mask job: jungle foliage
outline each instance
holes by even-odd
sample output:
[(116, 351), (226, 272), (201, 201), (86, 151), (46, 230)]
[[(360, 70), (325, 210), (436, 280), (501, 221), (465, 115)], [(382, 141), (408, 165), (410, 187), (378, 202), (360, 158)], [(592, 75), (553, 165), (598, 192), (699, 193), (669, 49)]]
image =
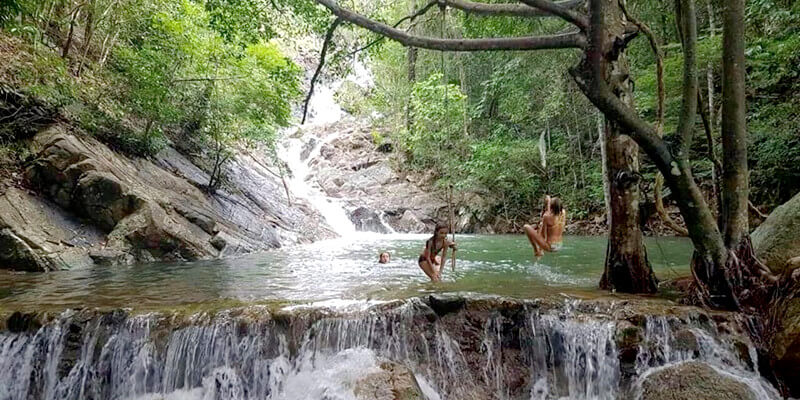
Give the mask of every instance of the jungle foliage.
[[(597, 111), (581, 94), (565, 67), (576, 64), (577, 51), (444, 53), (419, 49), (414, 61), (415, 80), (408, 79), (409, 60), (406, 47), (385, 40), (360, 53), (373, 69), (381, 71), (368, 98), (344, 94), (340, 97), (354, 99), (353, 109), (366, 115), (374, 115), (406, 153), (402, 159), (406, 168), (434, 172), (440, 185), (454, 185), (461, 191), (478, 193), (488, 200), (486, 213), (507, 217), (510, 226), (519, 226), (529, 219), (544, 193), (557, 194), (566, 200), (573, 216), (580, 218), (603, 213), (603, 199)], [(754, 204), (770, 209), (800, 191), (800, 99), (798, 92), (800, 65), (800, 3), (794, 1), (764, 0), (747, 2), (748, 92), (750, 139), (750, 162)], [(447, 38), (517, 36), (524, 34), (552, 34), (564, 28), (563, 22), (505, 17), (478, 17), (450, 9), (445, 17), (438, 12), (410, 23), (414, 33)], [(666, 118), (664, 128), (666, 139), (672, 143), (680, 109), (683, 60), (671, 2), (643, 1), (630, 4), (630, 12), (651, 27), (665, 53)], [(703, 97), (708, 100), (707, 79), (710, 75), (712, 102), (712, 151), (721, 153), (720, 124), (721, 90), (721, 4), (715, 0), (700, 1), (698, 59)], [(640, 37), (632, 42), (628, 54), (635, 85), (635, 102), (639, 113), (653, 123), (656, 119), (657, 89), (655, 59), (645, 37)], [(696, 140), (691, 150), (693, 167), (704, 188), (711, 192), (711, 164), (706, 140)], [(361, 12), (379, 20), (395, 21), (423, 3), (411, 0), (378, 10), (366, 6)], [(648, 202), (652, 202), (655, 168), (643, 158), (643, 188)], [(704, 132), (699, 117), (696, 132)]]

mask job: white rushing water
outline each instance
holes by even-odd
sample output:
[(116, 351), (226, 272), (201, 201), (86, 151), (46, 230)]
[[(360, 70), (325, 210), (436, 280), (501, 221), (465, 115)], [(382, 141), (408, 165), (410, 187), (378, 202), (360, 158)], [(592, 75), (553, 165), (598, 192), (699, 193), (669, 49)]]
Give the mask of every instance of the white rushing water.
[[(129, 316), (120, 312), (90, 315), (67, 313), (41, 328), (22, 332), (0, 332), (0, 399), (5, 400), (154, 400), (159, 399), (182, 400), (366, 400), (374, 396), (357, 395), (369, 376), (381, 373), (386, 362), (397, 368), (377, 388), (390, 391), (389, 382), (405, 374), (429, 400), (454, 399), (610, 400), (635, 398), (641, 381), (660, 369), (691, 360), (703, 362), (724, 376), (744, 385), (757, 400), (778, 399), (777, 392), (738, 354), (729, 337), (708, 323), (662, 316), (647, 317), (635, 365), (625, 373), (617, 338), (626, 326), (601, 314), (584, 314), (568, 304), (559, 309), (541, 310), (536, 305), (469, 316), (438, 316), (418, 298), (393, 305), (384, 304), (342, 315), (327, 309), (318, 315), (308, 310), (285, 310), (275, 316), (263, 307), (243, 312), (223, 311), (215, 315), (196, 315), (185, 319), (156, 315)], [(698, 340), (696, 351), (687, 352), (676, 346), (675, 333), (690, 330)]]
[[(305, 124), (287, 130), (281, 143), (282, 150), (279, 155), (292, 171), (292, 177), (290, 185), (295, 195), (304, 199), (317, 209), (334, 231), (342, 236), (351, 235), (356, 232), (356, 228), (350, 219), (343, 203), (340, 199), (330, 197), (315, 183), (309, 183), (307, 179), (310, 172), (309, 163), (320, 154), (321, 147), (340, 137), (349, 131), (335, 131), (322, 138), (318, 137), (314, 133), (338, 122), (348, 115), (336, 101), (334, 95), (336, 90), (346, 81), (350, 81), (362, 87), (368, 87), (373, 84), (372, 77), (362, 62), (354, 62), (352, 73), (346, 78), (329, 84), (322, 82), (317, 82), (314, 92), (309, 102), (308, 118)], [(312, 140), (316, 142), (307, 157), (302, 158), (303, 151)]]

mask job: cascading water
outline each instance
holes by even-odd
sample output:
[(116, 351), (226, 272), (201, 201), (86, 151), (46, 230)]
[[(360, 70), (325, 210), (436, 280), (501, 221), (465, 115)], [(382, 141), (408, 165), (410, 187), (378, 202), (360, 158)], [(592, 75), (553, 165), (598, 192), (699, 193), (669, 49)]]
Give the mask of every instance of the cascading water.
[[(474, 300), (454, 307), (454, 301), (412, 300), (376, 305), (360, 311), (345, 312), (309, 307), (272, 310), (259, 306), (188, 317), (157, 314), (130, 316), (122, 312), (98, 314), (68, 312), (39, 328), (0, 333), (0, 400), (136, 399), (227, 400), (272, 399), (371, 399), (358, 394), (365, 378), (380, 372), (387, 361), (414, 376), (424, 398), (433, 399), (623, 399), (634, 396), (638, 382), (660, 367), (688, 360), (701, 360), (747, 386), (758, 399), (776, 399), (778, 394), (742, 359), (715, 325), (670, 317), (647, 317), (632, 376), (622, 373), (619, 337), (627, 326), (606, 313), (508, 300)], [(688, 354), (672, 344), (675, 331), (695, 332), (699, 350)]]
[[(292, 172), (291, 187), (294, 194), (307, 200), (313, 207), (319, 211), (336, 233), (342, 236), (352, 235), (356, 230), (341, 201), (327, 196), (318, 185), (312, 184), (306, 181), (310, 170), (309, 163), (320, 154), (321, 147), (348, 132), (341, 130), (333, 132), (323, 138), (295, 137), (299, 129), (304, 135), (314, 135), (309, 132), (327, 127), (341, 121), (347, 114), (334, 99), (335, 90), (347, 79), (361, 86), (368, 86), (373, 83), (368, 71), (361, 62), (354, 62), (353, 67), (353, 74), (344, 79), (329, 85), (318, 82), (308, 105), (308, 112), (310, 117), (304, 125), (287, 130), (281, 145), (283, 149), (280, 156)], [(305, 154), (306, 148), (312, 139), (316, 142), (310, 152)]]

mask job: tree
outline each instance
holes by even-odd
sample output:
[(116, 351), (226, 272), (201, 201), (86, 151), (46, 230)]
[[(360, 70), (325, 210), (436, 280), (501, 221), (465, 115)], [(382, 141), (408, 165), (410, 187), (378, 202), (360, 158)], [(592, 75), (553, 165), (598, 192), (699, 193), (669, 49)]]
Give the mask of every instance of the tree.
[(553, 16), (564, 20), (578, 29), (555, 35), (467, 39), (446, 39), (414, 35), (370, 19), (342, 7), (332, 0), (315, 0), (343, 20), (393, 39), (407, 46), (447, 51), (531, 50), (577, 48), (584, 52), (581, 62), (570, 71), (586, 97), (623, 133), (638, 144), (665, 177), (689, 229), (689, 235), (696, 250), (692, 267), (699, 299), (710, 306), (734, 309), (754, 309), (764, 304), (773, 277), (753, 256), (747, 232), (746, 219), (747, 190), (746, 129), (744, 118), (744, 0), (734, 0), (727, 3), (723, 12), (723, 35), (725, 42), (723, 90), (723, 113), (731, 118), (723, 129), (723, 176), (724, 206), (729, 209), (722, 215), (722, 230), (718, 225), (693, 176), (688, 156), (697, 110), (697, 76), (694, 58), (697, 37), (694, 0), (680, 0), (679, 19), (683, 35), (684, 61), (683, 103), (677, 135), (679, 140), (678, 146), (671, 146), (660, 137), (654, 127), (642, 119), (624, 98), (626, 76), (619, 63), (627, 45), (638, 33), (639, 29), (623, 20), (618, 0), (589, 0), (586, 14), (580, 11), (581, 1), (552, 2), (545, 0), (521, 0), (522, 4), (489, 4), (460, 0), (443, 0), (442, 4), (478, 15), (511, 15), (521, 17)]

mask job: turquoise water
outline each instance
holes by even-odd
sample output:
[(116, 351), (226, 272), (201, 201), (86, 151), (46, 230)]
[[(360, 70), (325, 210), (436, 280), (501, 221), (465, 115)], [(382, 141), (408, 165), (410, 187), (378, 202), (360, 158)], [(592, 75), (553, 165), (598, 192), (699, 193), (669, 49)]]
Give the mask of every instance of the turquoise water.
[[(350, 300), (384, 300), (410, 297), (433, 292), (463, 292), (531, 298), (562, 294), (584, 296), (603, 293), (595, 288), (602, 273), (606, 242), (604, 237), (566, 237), (563, 250), (536, 259), (525, 237), (520, 235), (458, 235), (459, 248), (455, 272), (447, 262), (442, 283), (431, 283), (416, 264), (427, 235), (394, 235), (360, 234), (354, 238), (325, 241), (307, 245), (290, 247), (234, 259), (137, 265), (120, 267), (96, 267), (43, 274), (0, 271), (0, 309), (32, 309), (78, 307), (154, 307), (229, 300), (250, 302), (267, 301), (312, 302)], [(646, 242), (650, 260), (660, 280), (687, 275), (692, 243), (680, 238), (648, 238)], [(393, 257), (389, 264), (378, 264), (377, 260), (379, 251), (389, 251)]]

